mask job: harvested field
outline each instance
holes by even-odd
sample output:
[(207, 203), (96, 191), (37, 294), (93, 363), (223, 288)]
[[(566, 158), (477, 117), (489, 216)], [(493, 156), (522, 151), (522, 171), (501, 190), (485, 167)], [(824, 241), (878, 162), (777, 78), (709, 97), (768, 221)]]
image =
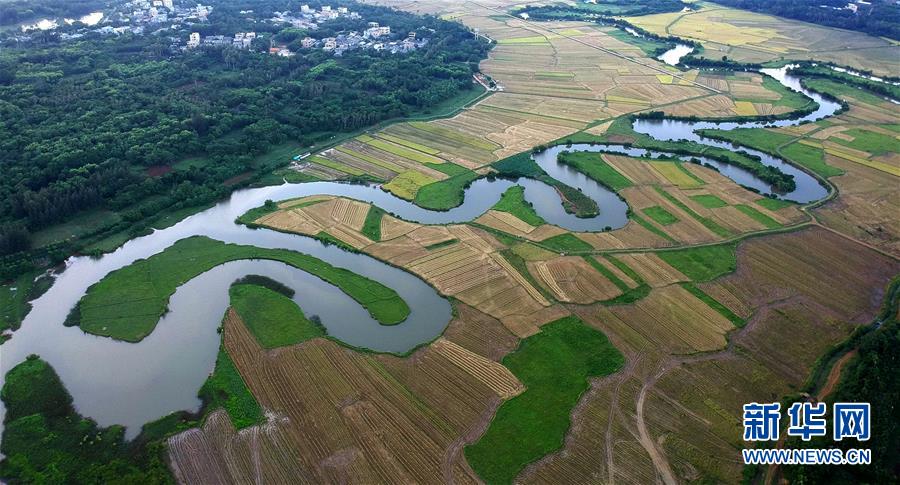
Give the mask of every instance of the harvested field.
[(341, 481), (393, 483), (407, 481), (434, 482), (449, 474), (467, 483), (473, 480), (462, 462), (444, 457), (452, 444), (472, 428), (498, 401), (495, 392), (431, 348), (419, 351), (413, 359), (374, 357), (344, 349), (330, 341), (319, 339), (267, 354), (242, 325), (228, 322), (225, 329), (225, 347), (245, 381), (267, 412), (267, 423), (236, 433), (223, 413), (213, 414), (203, 427), (178, 434), (169, 440), (170, 459), (178, 480), (193, 483), (232, 482), (236, 483), (301, 481), (319, 483)]
[(665, 262), (658, 256), (654, 253), (616, 254), (616, 258), (624, 263), (633, 270), (652, 287), (658, 287), (667, 286), (673, 283), (687, 281), (691, 281), (689, 278)]
[(528, 262), (527, 266), (530, 272), (560, 301), (583, 304), (612, 299), (622, 293), (618, 287), (589, 264), (583, 258), (575, 256), (567, 256), (545, 261)]
[(437, 179), (425, 175), (418, 171), (412, 170), (401, 173), (382, 187), (399, 197), (408, 200), (414, 200), (416, 195), (421, 187), (437, 181)]
[(463, 347), (443, 338), (439, 338), (431, 346), (436, 352), (449, 360), (495, 392), (501, 399), (508, 399), (524, 392), (524, 386), (506, 367), (470, 351)]
[[(533, 334), (547, 319), (539, 316), (531, 318), (532, 314), (543, 314), (542, 309), (550, 304), (538, 289), (495, 251), (504, 247), (486, 233), (464, 225), (438, 226), (424, 226), (400, 220), (385, 214), (381, 222), (381, 241), (375, 242), (362, 235), (361, 231), (370, 204), (350, 201), (336, 205), (337, 198), (305, 207), (277, 211), (260, 218), (257, 223), (281, 230), (316, 236), (322, 230), (376, 257), (405, 268), (422, 277), (445, 295), (450, 295), (499, 319), (509, 326), (512, 332), (521, 336)], [(520, 222), (509, 213), (496, 212)]]
[(667, 13), (638, 17), (630, 17), (626, 20), (657, 34), (678, 36), (700, 41), (704, 46), (706, 58), (718, 58), (725, 54), (731, 59), (742, 62), (763, 62), (783, 58), (801, 60), (815, 59), (872, 71), (879, 75), (890, 75), (900, 70), (900, 62), (896, 57), (896, 49), (887, 48), (892, 44), (887, 40), (857, 32), (830, 28), (737, 9), (725, 8), (708, 3), (696, 11)]

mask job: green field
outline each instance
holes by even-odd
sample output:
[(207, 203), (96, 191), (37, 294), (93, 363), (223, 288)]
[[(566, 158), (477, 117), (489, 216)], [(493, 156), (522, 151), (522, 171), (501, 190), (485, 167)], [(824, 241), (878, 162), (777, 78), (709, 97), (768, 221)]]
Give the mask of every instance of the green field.
[(738, 204), (734, 206), (741, 212), (762, 224), (767, 228), (770, 229), (781, 227), (781, 224), (777, 221), (748, 205), (742, 204)]
[[(780, 94), (781, 98), (771, 103), (775, 106), (784, 106), (795, 110), (809, 107), (814, 101), (802, 94), (787, 88), (774, 78), (767, 76), (763, 76), (762, 87), (771, 92), (775, 92)], [(764, 99), (759, 101), (765, 102)]]
[(772, 211), (776, 211), (784, 208), (796, 205), (796, 204), (792, 202), (779, 199), (775, 199), (767, 197), (765, 197), (754, 202), (764, 208)]
[(642, 210), (643, 213), (662, 226), (670, 225), (679, 221), (677, 217), (673, 215), (665, 209), (659, 206), (652, 206)]
[(363, 135), (356, 138), (360, 141), (384, 151), (404, 158), (422, 163), (444, 163), (443, 159), (400, 145), (383, 140), (376, 139), (366, 135)]
[(402, 322), (409, 314), (409, 307), (393, 290), (379, 283), (341, 268), (337, 268), (311, 256), (286, 250), (276, 250), (222, 243), (205, 237), (192, 237), (177, 242), (165, 251), (112, 272), (89, 289), (76, 308), (77, 322), (85, 332), (132, 342), (139, 341), (151, 333), (166, 310), (169, 298), (178, 287), (202, 273), (225, 262), (244, 259), (269, 259), (283, 262), (314, 275), (336, 286), (366, 308), (373, 317), (382, 324), (388, 325)]
[(464, 190), (473, 181), (479, 177), (476, 173), (470, 171), (463, 174), (450, 177), (444, 180), (428, 184), (420, 188), (415, 195), (414, 203), (424, 208), (434, 210), (448, 210), (462, 204), (464, 199)]
[(379, 133), (377, 137), (424, 153), (431, 155), (436, 155), (440, 153), (440, 151), (427, 146), (384, 133)]
[(859, 129), (851, 129), (843, 132), (843, 134), (853, 137), (853, 141), (848, 141), (838, 138), (831, 138), (831, 140), (851, 148), (864, 151), (870, 153), (874, 156), (882, 155), (890, 153), (900, 153), (900, 141), (894, 137), (871, 131)]
[[(652, 289), (640, 275), (620, 260), (610, 255), (604, 255), (604, 258), (633, 280), (638, 285), (634, 288), (628, 289), (624, 282), (618, 279), (611, 279), (619, 288), (623, 290), (623, 294), (612, 299), (602, 302), (605, 305), (609, 305), (630, 304), (643, 298), (649, 294)], [(593, 267), (598, 268), (603, 266), (596, 262), (592, 262)], [(601, 271), (604, 275), (610, 274), (614, 276), (612, 272), (603, 268), (607, 272)]]
[(382, 209), (372, 204), (368, 212), (361, 232), (370, 239), (377, 242), (381, 240), (381, 225), (382, 219), (385, 213)]
[(777, 153), (777, 149), (781, 146), (791, 142), (795, 137), (770, 130), (762, 128), (739, 128), (732, 130), (718, 130), (712, 129), (700, 130), (697, 132), (704, 136), (709, 136), (719, 139), (724, 139), (773, 154)]
[(426, 249), (430, 251), (446, 247), (455, 244), (459, 242), (459, 240), (455, 238), (449, 239), (425, 246), (425, 250)]
[(327, 167), (351, 175), (359, 176), (365, 174), (363, 171), (353, 167), (318, 156), (314, 155), (306, 159), (313, 163)]
[(558, 157), (559, 162), (573, 167), (599, 183), (615, 191), (617, 191), (633, 185), (631, 181), (617, 171), (603, 160), (600, 154), (588, 152), (561, 152)]
[(695, 282), (708, 281), (728, 273), (732, 272), (736, 269), (735, 244), (722, 244), (713, 246), (703, 246), (691, 248), (667, 251), (660, 251), (656, 253), (661, 259)]
[(626, 292), (630, 290), (629, 286), (604, 265), (599, 263), (594, 257), (588, 256), (582, 257), (595, 269), (602, 274), (620, 289), (622, 292)]
[(549, 249), (560, 253), (581, 252), (588, 252), (593, 250), (593, 247), (573, 234), (569, 233), (563, 233), (544, 240), (540, 242), (541, 245)]
[(467, 145), (491, 152), (501, 147), (499, 145), (484, 138), (468, 135), (462, 132), (449, 128), (444, 127), (437, 124), (418, 121), (414, 122), (410, 122), (409, 125), (420, 130)]
[(510, 483), (526, 465), (562, 447), (565, 435), (571, 425), (570, 413), (588, 387), (588, 378), (612, 374), (624, 364), (624, 358), (601, 332), (586, 326), (576, 317), (567, 317), (543, 326), (541, 332), (522, 340), (518, 349), (504, 358), (502, 362), (528, 388), (524, 393), (502, 404), (484, 435), (475, 443), (465, 448), (465, 455), (473, 470), (488, 483)]
[(403, 167), (387, 161), (382, 160), (354, 150), (350, 149), (342, 145), (335, 147), (335, 150), (358, 159), (363, 160), (374, 165), (379, 166), (388, 170), (398, 173), (402, 172), (407, 169)]
[(815, 91), (824, 92), (836, 96), (843, 99), (849, 97), (851, 97), (863, 103), (877, 106), (889, 102), (884, 99), (854, 86), (820, 78), (803, 79), (803, 85)]
[(317, 337), (326, 335), (323, 328), (307, 319), (302, 310), (289, 298), (273, 290), (253, 284), (239, 284), (231, 287), (229, 293), (231, 306), (237, 311), (244, 323), (262, 347), (269, 349), (296, 344)]
[(676, 240), (660, 229), (646, 220), (634, 213), (629, 216), (635, 222), (651, 232), (667, 241), (672, 242), (677, 242)]
[(706, 208), (718, 208), (727, 206), (727, 203), (720, 198), (714, 195), (710, 194), (703, 194), (701, 195), (691, 196), (690, 198), (702, 206)]
[(841, 175), (845, 172), (838, 168), (828, 165), (825, 161), (824, 151), (820, 148), (809, 146), (795, 142), (782, 148), (779, 152), (789, 160), (800, 165), (825, 178)]
[(509, 213), (515, 216), (521, 220), (533, 226), (540, 226), (546, 222), (536, 213), (531, 204), (524, 199), (524, 188), (520, 186), (515, 186), (510, 188), (502, 195), (500, 201), (492, 208), (495, 210)]
[(687, 213), (692, 217), (698, 221), (708, 229), (714, 233), (722, 237), (727, 237), (731, 236), (731, 232), (726, 228), (720, 225), (713, 220), (702, 216), (690, 208), (678, 199), (659, 187), (653, 187), (657, 192), (678, 207)]
[(472, 171), (466, 168), (451, 162), (440, 163), (442, 164), (430, 163), (426, 163), (425, 165), (433, 169), (441, 172), (450, 176), (454, 176), (472, 173)]

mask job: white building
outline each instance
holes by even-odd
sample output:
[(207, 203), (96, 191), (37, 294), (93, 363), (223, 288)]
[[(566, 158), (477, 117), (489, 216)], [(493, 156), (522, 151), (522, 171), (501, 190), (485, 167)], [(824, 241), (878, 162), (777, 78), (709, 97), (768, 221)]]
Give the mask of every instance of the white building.
[(323, 50), (329, 51), (334, 50), (337, 46), (336, 38), (330, 37), (331, 38), (327, 38), (323, 39), (324, 44), (323, 46)]
[(300, 11), (304, 14), (310, 14), (314, 12), (314, 10), (307, 5), (302, 5)]
[(187, 47), (192, 48), (198, 47), (200, 45), (201, 37), (200, 39), (200, 34), (197, 32), (192, 32), (189, 37), (188, 44), (187, 42)]
[(162, 6), (171, 11), (175, 11), (174, 10), (173, 0), (162, 0)]
[(371, 27), (366, 29), (365, 33), (366, 37), (373, 38), (377, 38), (386, 35), (390, 35), (391, 31), (390, 26), (383, 27), (375, 26), (377, 27)]
[(304, 48), (310, 48), (315, 46), (316, 42), (317, 41), (313, 38), (309, 37), (306, 37), (301, 40), (301, 46)]

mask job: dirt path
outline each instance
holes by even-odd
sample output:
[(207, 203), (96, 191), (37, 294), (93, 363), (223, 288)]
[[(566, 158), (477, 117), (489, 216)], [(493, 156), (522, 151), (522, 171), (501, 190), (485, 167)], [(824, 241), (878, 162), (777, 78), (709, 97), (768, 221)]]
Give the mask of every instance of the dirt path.
[(640, 391), (636, 404), (636, 423), (639, 434), (638, 438), (641, 445), (650, 456), (653, 464), (660, 476), (663, 482), (669, 485), (673, 485), (677, 483), (667, 459), (664, 453), (660, 451), (655, 442), (648, 431), (644, 417), (644, 405), (647, 393), (655, 384), (657, 380), (669, 370), (669, 367), (665, 367), (654, 376), (645, 382)]
[(858, 351), (854, 349), (843, 356), (833, 365), (831, 369), (824, 385), (817, 395), (816, 397), (818, 401), (822, 401), (828, 397), (832, 393), (839, 382), (843, 369), (850, 360), (857, 355)]

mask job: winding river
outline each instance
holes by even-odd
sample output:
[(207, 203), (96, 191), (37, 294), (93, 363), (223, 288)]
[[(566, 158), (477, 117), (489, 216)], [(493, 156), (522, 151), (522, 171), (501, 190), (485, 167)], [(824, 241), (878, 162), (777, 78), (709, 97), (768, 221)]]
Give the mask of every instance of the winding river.
[[(71, 257), (49, 291), (32, 303), (33, 308), (11, 340), (0, 346), (0, 379), (29, 354), (38, 354), (54, 367), (72, 396), (79, 412), (103, 425), (125, 424), (128, 438), (136, 436), (142, 424), (177, 410), (196, 411), (201, 403), (195, 394), (213, 368), (219, 344), (218, 326), (228, 303), (227, 288), (235, 280), (248, 274), (266, 275), (296, 290), (294, 299), (308, 315), (318, 314), (330, 335), (349, 344), (386, 352), (403, 353), (442, 334), (452, 315), (449, 303), (420, 278), (365, 255), (348, 252), (334, 246), (326, 246), (311, 238), (262, 229), (254, 230), (233, 223), (236, 217), (270, 199), (276, 200), (318, 194), (350, 197), (375, 204), (407, 220), (435, 225), (473, 220), (496, 203), (505, 190), (516, 184), (525, 187), (525, 197), (546, 221), (574, 231), (596, 231), (625, 225), (627, 206), (617, 195), (580, 173), (555, 161), (561, 150), (605, 151), (633, 155), (665, 155), (617, 145), (574, 145), (570, 147), (553, 147), (535, 156), (536, 162), (551, 176), (582, 191), (599, 203), (600, 215), (585, 220), (566, 213), (554, 188), (534, 180), (477, 179), (466, 191), (463, 205), (448, 211), (429, 211), (385, 192), (380, 187), (323, 182), (265, 187), (236, 191), (230, 198), (173, 226), (130, 241), (112, 253), (97, 258)], [(136, 345), (85, 334), (80, 329), (62, 326), (68, 312), (91, 286), (110, 272), (157, 253), (181, 239), (200, 234), (226, 242), (300, 251), (383, 283), (398, 292), (412, 310), (408, 319), (397, 326), (380, 326), (362, 307), (332, 286), (308, 274), (278, 262), (251, 260), (226, 263), (182, 285), (171, 298), (169, 310), (151, 335)], [(815, 99), (821, 106), (816, 112), (796, 120), (767, 123), (721, 123), (646, 120), (635, 122), (635, 130), (663, 140), (689, 139), (708, 145), (732, 148), (729, 144), (701, 138), (693, 130), (710, 127), (722, 129), (764, 126), (785, 126), (827, 117), (840, 106), (804, 89), (782, 69), (765, 71), (787, 86)], [(814, 178), (777, 158), (742, 148), (761, 157), (763, 162), (795, 175), (797, 190), (782, 197), (807, 203), (824, 197), (828, 193)], [(738, 183), (769, 193), (769, 187), (746, 171), (711, 160), (706, 160)], [(675, 63), (684, 53), (667, 57)]]

